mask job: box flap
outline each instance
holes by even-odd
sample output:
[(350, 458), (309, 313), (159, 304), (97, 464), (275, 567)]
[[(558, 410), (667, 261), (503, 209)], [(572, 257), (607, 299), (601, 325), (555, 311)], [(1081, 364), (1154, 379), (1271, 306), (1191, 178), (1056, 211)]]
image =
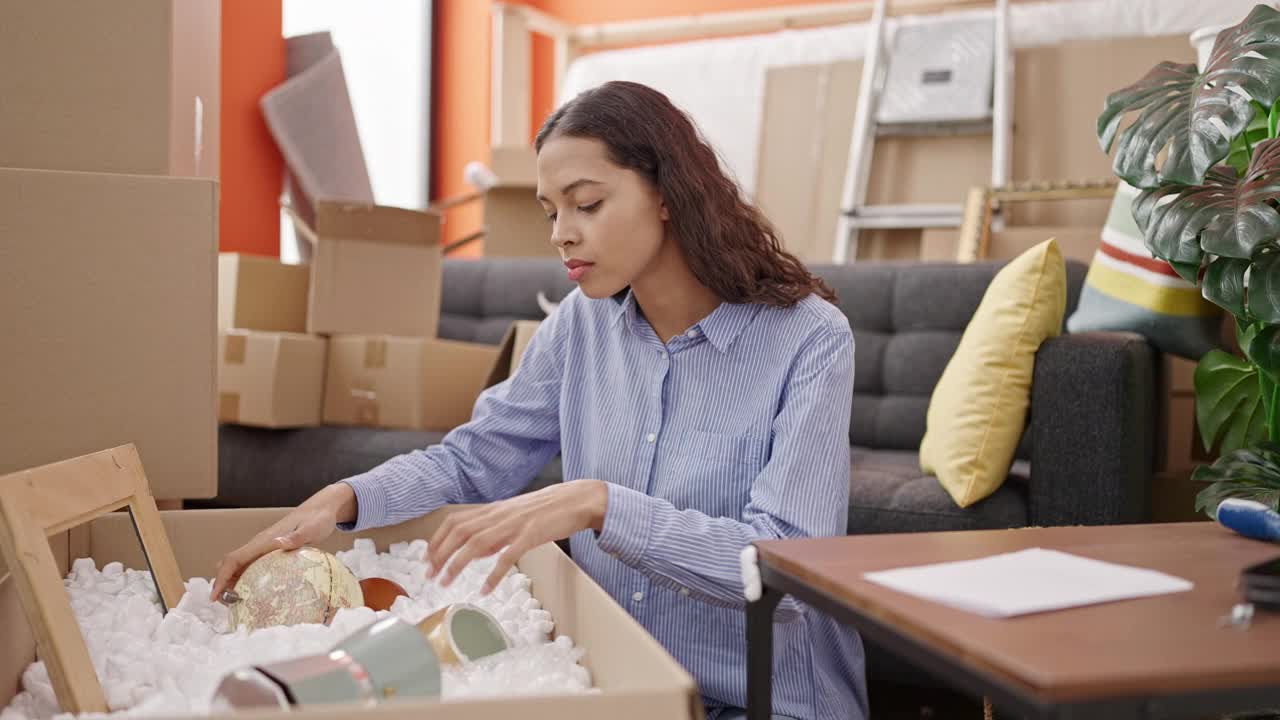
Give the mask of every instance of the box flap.
[(492, 146), (491, 151), (490, 168), (498, 179), (497, 186), (537, 187), (536, 151), (531, 146)]
[(316, 204), (316, 234), (321, 238), (355, 239), (389, 243), (397, 243), (428, 246), (438, 245), (440, 241), (441, 214), (426, 209), (422, 211), (367, 204), (325, 200)]
[(516, 341), (516, 326), (513, 322), (508, 328), (498, 347), (498, 353), (489, 374), (484, 383), (484, 388), (488, 388), (501, 382), (509, 377)]

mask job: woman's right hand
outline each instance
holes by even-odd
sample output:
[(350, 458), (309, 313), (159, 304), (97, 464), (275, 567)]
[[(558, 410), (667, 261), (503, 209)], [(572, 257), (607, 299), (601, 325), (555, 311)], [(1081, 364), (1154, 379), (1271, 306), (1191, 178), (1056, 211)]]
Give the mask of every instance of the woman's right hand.
[(324, 488), (313, 495), (278, 521), (257, 534), (251, 540), (222, 558), (218, 565), (210, 597), (210, 601), (218, 601), (224, 590), (232, 588), (245, 568), (260, 557), (276, 549), (292, 550), (322, 541), (334, 532), (338, 523), (355, 521), (357, 513), (357, 505), (354, 491), (348, 484), (339, 482)]

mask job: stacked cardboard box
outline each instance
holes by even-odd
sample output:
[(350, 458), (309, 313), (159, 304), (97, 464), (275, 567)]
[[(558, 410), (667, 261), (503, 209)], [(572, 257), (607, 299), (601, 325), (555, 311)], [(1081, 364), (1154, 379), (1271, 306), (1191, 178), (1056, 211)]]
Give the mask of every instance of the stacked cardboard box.
[[(289, 195), (295, 230), (305, 241), (309, 262), (303, 328), (295, 327), (248, 328), (280, 332), (304, 330), (312, 344), (327, 341), (322, 384), (312, 386), (317, 361), (314, 351), (287, 353), (283, 349), (309, 342), (302, 336), (250, 336), (223, 344), (223, 420), (276, 426), (287, 417), (289, 423), (359, 425), (445, 432), (469, 420), (476, 397), (488, 385), (507, 375), (496, 366), (505, 348), (437, 339), (441, 299), (441, 215), (435, 211), (388, 207), (374, 204), (338, 52), (325, 33), (289, 39), (291, 79), (263, 96), (262, 111), (294, 178)], [(546, 224), (533, 194), (531, 155), (515, 155), (504, 168)], [(242, 307), (261, 304), (247, 297), (250, 285), (242, 269), (223, 300), (244, 318), (253, 314)], [(297, 285), (281, 280), (275, 291), (290, 296), (280, 307), (300, 307)], [(307, 403), (306, 407), (280, 407), (288, 392), (298, 394), (287, 402)], [(244, 398), (251, 378), (256, 399), (251, 403)], [(247, 416), (251, 406), (266, 411), (267, 415)], [(307, 364), (305, 369), (280, 367), (287, 362)], [(236, 361), (256, 365), (247, 373)]]
[(324, 389), (323, 421), (328, 424), (359, 425), (444, 432), (468, 421), (480, 391), (506, 374), (494, 371), (502, 347), (437, 339), (441, 294), (440, 216), (435, 213), (363, 204), (326, 202), (316, 203), (316, 228), (310, 234), (314, 243), (308, 329), (331, 336)]
[(310, 274), (306, 266), (286, 265), (273, 258), (223, 252), (218, 262), (218, 422), (277, 428), (319, 425), (326, 344), (324, 338), (306, 334), (307, 302)]
[(558, 250), (550, 243), (551, 225), (544, 210), (536, 197), (537, 184), (536, 155), (531, 147), (491, 147), (490, 166), (498, 181), (486, 190), (483, 198), (484, 254), (489, 257), (559, 257)]
[(317, 202), (315, 228), (297, 220), (313, 246), (312, 261), (308, 266), (289, 266), (273, 259), (227, 254), (220, 259), (219, 302), (219, 418), (222, 422), (269, 427), (295, 427), (325, 423), (445, 432), (469, 420), (479, 392), (508, 375), (537, 323), (517, 323), (499, 346), (441, 340), (436, 337), (441, 301), (440, 217), (436, 213), (350, 202)]
[(214, 354), (219, 93), (220, 5), (219, 1), (143, 0), (121, 4), (46, 0), (36, 3), (5, 3), (0, 24), (0, 279), (0, 333), (5, 348), (4, 383), (0, 384), (0, 474), (131, 442), (136, 444), (149, 470), (153, 495), (162, 500), (213, 497), (217, 492)]

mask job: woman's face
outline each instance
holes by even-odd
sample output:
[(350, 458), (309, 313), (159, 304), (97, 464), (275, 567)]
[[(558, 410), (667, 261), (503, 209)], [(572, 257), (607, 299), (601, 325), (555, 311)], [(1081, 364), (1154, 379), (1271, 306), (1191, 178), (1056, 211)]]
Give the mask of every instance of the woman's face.
[(554, 136), (544, 143), (537, 159), (538, 181), (538, 198), (552, 221), (551, 243), (560, 251), (571, 280), (578, 283), (583, 293), (592, 298), (608, 297), (631, 285), (652, 266), (666, 243), (666, 222), (669, 216), (655, 188), (640, 174), (609, 161), (606, 146), (598, 140), (574, 137)]

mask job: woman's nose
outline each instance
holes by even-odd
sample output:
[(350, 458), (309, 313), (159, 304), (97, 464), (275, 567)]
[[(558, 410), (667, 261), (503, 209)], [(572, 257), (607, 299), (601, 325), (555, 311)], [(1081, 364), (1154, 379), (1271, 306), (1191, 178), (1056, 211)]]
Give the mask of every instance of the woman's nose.
[(551, 236), (551, 243), (554, 247), (562, 249), (571, 246), (576, 245), (578, 241), (577, 233), (557, 220), (553, 225)]

